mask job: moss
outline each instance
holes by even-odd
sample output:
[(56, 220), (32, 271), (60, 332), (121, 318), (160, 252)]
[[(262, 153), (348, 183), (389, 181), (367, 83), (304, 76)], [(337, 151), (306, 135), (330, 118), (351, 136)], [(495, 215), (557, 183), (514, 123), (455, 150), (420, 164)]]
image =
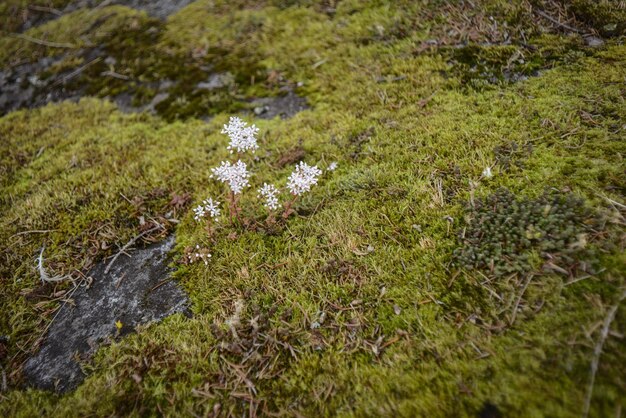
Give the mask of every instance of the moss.
[(108, 37), (111, 32), (123, 31), (134, 28), (141, 20), (146, 18), (145, 14), (123, 6), (109, 6), (92, 11), (84, 9), (67, 14), (25, 32), (25, 35), (35, 39), (63, 45), (59, 47), (42, 45), (18, 37), (6, 36), (0, 38), (0, 58), (5, 65), (26, 60), (35, 60), (44, 56), (51, 56), (98, 44)]
[(578, 18), (591, 26), (605, 36), (615, 36), (624, 35), (626, 28), (626, 11), (623, 6), (618, 3), (607, 0), (596, 1), (584, 0), (574, 0), (567, 4)]
[(50, 19), (54, 19), (58, 14), (71, 0), (36, 0), (32, 1), (22, 0), (5, 0), (0, 5), (0, 33), (4, 32), (10, 33), (19, 31), (22, 27), (41, 22)]
[[(50, 66), (42, 75), (42, 79), (47, 80), (76, 71), (70, 81), (63, 83), (68, 89), (99, 97), (117, 98), (123, 95), (130, 96), (129, 104), (138, 107), (147, 105), (158, 92), (160, 83), (165, 80), (173, 80), (173, 86), (167, 90), (169, 97), (158, 104), (154, 109), (167, 120), (211, 115), (223, 111), (235, 111), (246, 107), (245, 99), (276, 94), (275, 86), (266, 84), (267, 73), (251, 50), (231, 49), (232, 45), (211, 47), (194, 55), (190, 50), (173, 49), (169, 46), (160, 44), (164, 28), (163, 22), (123, 6), (107, 6), (94, 11), (80, 10), (26, 32), (29, 37), (67, 46), (61, 47), (46, 47), (21, 39), (7, 37), (0, 40), (0, 54), (4, 53), (14, 61), (35, 60), (43, 56), (60, 54), (62, 64)], [(210, 92), (197, 88), (198, 83), (206, 81), (214, 73), (231, 73), (237, 83), (214, 89)], [(64, 74), (70, 63), (74, 63), (76, 67)], [(240, 28), (243, 32), (254, 30), (254, 22), (250, 29)], [(186, 69), (181, 72), (181, 65)]]
[(538, 75), (541, 70), (559, 65), (564, 62), (573, 63), (585, 56), (591, 54), (590, 50), (584, 48), (583, 40), (579, 36), (559, 37), (545, 35), (533, 39), (531, 45), (483, 46), (472, 44), (458, 48), (444, 48), (440, 51), (449, 56), (453, 74), (460, 79), (463, 84), (470, 88), (478, 89), (489, 88), (499, 84), (516, 82), (525, 78)]
[[(325, 167), (332, 161), (339, 162), (297, 206), (299, 214), (277, 231), (218, 228), (212, 236), (185, 209), (171, 215), (171, 193), (189, 193), (194, 203), (209, 196), (220, 198), (221, 188), (208, 180), (209, 169), (228, 156), (220, 129), (230, 115), (219, 106), (210, 122), (175, 116), (194, 109), (182, 107), (166, 119), (145, 114), (125, 115), (105, 100), (91, 99), (10, 113), (0, 119), (0, 242), (9, 243), (0, 256), (0, 334), (11, 337), (2, 367), (9, 371), (10, 392), (3, 394), (0, 410), (8, 416), (208, 415), (219, 410), (224, 416), (247, 413), (316, 416), (470, 416), (497, 409), (503, 415), (578, 416), (588, 377), (594, 325), (603, 318), (617, 288), (624, 287), (624, 253), (619, 236), (623, 214), (607, 201), (624, 199), (623, 156), (625, 47), (614, 44), (545, 66), (540, 75), (515, 84), (501, 83), (482, 90), (463, 88), (461, 74), (449, 73), (446, 55), (415, 53), (416, 46), (436, 32), (436, 5), (430, 3), (394, 36), (378, 38), (376, 25), (392, 28), (405, 3), (343, 1), (331, 14), (300, 4), (283, 7), (243, 1), (233, 13), (226, 2), (196, 1), (163, 24), (120, 7), (118, 15), (140, 22), (137, 30), (124, 26), (138, 43), (152, 42), (160, 55), (137, 65), (132, 44), (122, 46), (116, 71), (145, 77), (133, 87), (143, 103), (156, 91), (150, 84), (177, 70), (176, 59), (189, 67), (190, 78), (220, 55), (231, 69), (244, 56), (256, 71), (303, 83), (300, 90), (314, 106), (288, 120), (256, 120), (263, 151), (253, 163), (253, 188), (267, 181), (283, 185), (292, 167), (277, 163), (297, 149), (299, 159)], [(176, 216), (177, 256), (182, 257), (186, 247), (198, 245), (212, 249), (211, 266), (177, 263), (176, 280), (190, 293), (194, 317), (174, 316), (103, 347), (86, 367), (89, 376), (76, 392), (60, 396), (20, 387), (19, 365), (54, 314), (32, 297), (39, 283), (33, 259), (43, 244), (51, 271), (75, 274), (112, 253), (137, 233), (141, 218)], [(529, 283), (511, 320), (520, 286), (501, 304), (471, 272), (454, 273), (451, 264), (466, 201), (490, 195), (502, 187), (532, 202), (549, 186), (582, 197), (592, 211), (606, 215), (606, 228), (598, 230), (598, 274), (566, 285), (560, 272), (548, 271)], [(623, 404), (624, 352), (612, 336), (605, 347), (592, 402), (594, 415), (610, 415)], [(561, 34), (546, 41), (556, 56), (577, 49)], [(533, 152), (520, 155), (511, 148), (494, 153), (496, 146), (532, 144)], [(252, 193), (244, 197), (252, 216), (263, 216)], [(228, 325), (241, 305), (236, 340)], [(614, 324), (623, 333), (625, 309), (621, 306)], [(494, 166), (492, 179), (480, 178), (485, 166)], [(259, 85), (237, 80), (250, 95)], [(506, 169), (505, 156), (524, 164)], [(51, 294), (61, 288), (44, 288), (42, 294)]]

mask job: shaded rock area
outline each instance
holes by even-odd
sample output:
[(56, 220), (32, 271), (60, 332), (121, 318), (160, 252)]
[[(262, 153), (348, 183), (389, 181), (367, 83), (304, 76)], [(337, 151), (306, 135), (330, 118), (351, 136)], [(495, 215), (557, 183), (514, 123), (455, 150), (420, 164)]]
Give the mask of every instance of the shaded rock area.
[[(42, 58), (32, 63), (22, 63), (0, 70), (0, 116), (15, 110), (41, 107), (48, 103), (66, 100), (77, 101), (82, 97), (91, 96), (88, 92), (89, 84), (83, 75), (103, 65), (111, 65), (116, 62), (103, 48), (93, 48), (78, 51), (72, 55), (80, 58), (83, 63), (75, 68), (70, 68), (55, 72), (55, 66), (62, 65), (70, 56), (66, 54)], [(106, 98), (116, 104), (121, 111), (128, 113), (146, 112), (159, 115), (167, 114), (176, 102), (177, 94), (171, 91), (180, 85), (180, 81), (167, 79), (151, 82), (147, 81), (141, 82), (111, 71), (102, 71), (97, 77), (112, 79), (129, 87), (120, 89), (124, 92)], [(297, 95), (290, 86), (284, 86), (282, 95), (258, 98), (251, 101), (232, 99), (240, 102), (242, 107), (247, 108), (257, 117), (264, 119), (271, 119), (275, 117), (289, 118), (301, 111), (309, 108), (305, 98)], [(205, 69), (207, 74), (206, 79), (192, 87), (191, 95), (209, 97), (213, 94), (236, 89), (233, 75), (229, 73), (211, 73), (209, 69)], [(152, 98), (144, 103), (137, 103), (136, 94), (139, 89), (148, 89), (154, 92)], [(209, 120), (210, 112), (194, 115)]]
[(0, 116), (11, 111), (23, 108), (36, 108), (51, 102), (66, 100), (78, 101), (84, 94), (84, 89), (71, 83), (90, 63), (95, 62), (102, 52), (99, 48), (88, 50), (84, 50), (77, 54), (87, 61), (86, 65), (62, 71), (56, 73), (49, 70), (65, 59), (65, 54), (52, 57), (44, 57), (32, 63), (22, 63), (0, 70)]
[(176, 12), (191, 3), (194, 0), (76, 0), (69, 2), (65, 8), (61, 8), (61, 10), (48, 7), (39, 7), (30, 5), (18, 11), (21, 16), (21, 25), (16, 28), (18, 32), (22, 32), (50, 21), (56, 19), (65, 14), (84, 8), (93, 8), (111, 5), (124, 5), (139, 10), (143, 10), (148, 14), (153, 17), (164, 20), (170, 15)]
[[(49, 19), (81, 9), (97, 9), (116, 4), (146, 11), (153, 18), (137, 19), (137, 25), (122, 33), (113, 32), (95, 45), (77, 49), (67, 48), (56, 55), (29, 62), (27, 58), (0, 66), (0, 116), (14, 110), (39, 107), (48, 103), (66, 100), (78, 101), (82, 97), (90, 96), (102, 98), (115, 102), (121, 111), (129, 113), (146, 112), (157, 115), (169, 121), (191, 118), (209, 119), (219, 112), (249, 112), (261, 118), (270, 119), (276, 117), (288, 118), (307, 107), (306, 100), (295, 93), (297, 83), (279, 78), (257, 88), (260, 80), (269, 80), (272, 73), (255, 63), (242, 62), (239, 58), (230, 56), (227, 50), (207, 50), (195, 57), (165, 54), (152, 46), (157, 45), (165, 29), (165, 18), (188, 4), (192, 0), (73, 0), (63, 9), (34, 10), (26, 14), (35, 20), (37, 12)], [(88, 29), (95, 32), (106, 19), (101, 19)], [(250, 88), (251, 80), (257, 80), (254, 90)]]
[(254, 109), (254, 114), (258, 117), (264, 119), (272, 119), (277, 116), (283, 118), (288, 118), (293, 116), (297, 113), (308, 108), (306, 99), (297, 95), (292, 91), (288, 91), (286, 95), (274, 97), (269, 97), (257, 99), (252, 102)]
[[(160, 19), (164, 19), (191, 3), (194, 0), (111, 0), (104, 2), (108, 5), (122, 5), (139, 10), (143, 10), (150, 15)], [(68, 13), (81, 8), (87, 8), (102, 7), (103, 0), (77, 0), (72, 2), (64, 9), (64, 13)]]
[(104, 261), (93, 268), (87, 276), (93, 279), (91, 285), (79, 287), (71, 297), (74, 303), (66, 303), (61, 309), (52, 324), (39, 352), (25, 363), (24, 373), (29, 384), (39, 388), (63, 392), (74, 388), (85, 378), (78, 361), (86, 361), (94, 354), (98, 346), (117, 337), (133, 332), (137, 325), (158, 321), (175, 313), (188, 313), (188, 300), (186, 295), (171, 278), (171, 270), (168, 266), (168, 253), (174, 245), (174, 237), (170, 236), (166, 240), (132, 252), (130, 257), (120, 256), (107, 274), (104, 273), (109, 261)]

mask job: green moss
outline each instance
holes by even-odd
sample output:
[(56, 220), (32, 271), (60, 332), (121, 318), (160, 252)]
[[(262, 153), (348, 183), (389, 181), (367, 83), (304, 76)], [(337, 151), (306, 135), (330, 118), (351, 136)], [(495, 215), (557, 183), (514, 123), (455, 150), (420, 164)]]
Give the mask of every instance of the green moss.
[(626, 9), (619, 2), (615, 2), (608, 0), (593, 1), (589, 0), (573, 0), (567, 4), (578, 18), (591, 26), (605, 36), (614, 36), (623, 35), (626, 28)]
[[(267, 180), (283, 186), (292, 167), (279, 165), (280, 157), (297, 147), (303, 160), (325, 167), (332, 161), (339, 162), (297, 206), (298, 214), (276, 231), (233, 229), (221, 224), (210, 237), (187, 209), (172, 211), (169, 194), (188, 192), (194, 203), (209, 196), (222, 199), (222, 187), (208, 179), (209, 169), (228, 156), (220, 130), (234, 104), (224, 99), (210, 122), (177, 118), (199, 106), (211, 106), (217, 99), (186, 107), (183, 101), (204, 100), (180, 91), (172, 98), (180, 100), (167, 119), (145, 114), (124, 115), (106, 101), (91, 99), (15, 112), (0, 118), (0, 242), (7, 243), (0, 256), (0, 334), (10, 336), (7, 358), (1, 359), (3, 369), (19, 371), (9, 375), (10, 392), (1, 394), (0, 411), (9, 416), (207, 415), (219, 409), (223, 415), (276, 414), (315, 416), (473, 416), (496, 408), (503, 415), (578, 416), (585, 393), (595, 329), (624, 281), (624, 253), (618, 238), (623, 214), (607, 200), (624, 200), (623, 80), (626, 73), (625, 46), (612, 45), (546, 66), (539, 76), (517, 83), (500, 83), (484, 90), (464, 89), (460, 74), (449, 73), (446, 55), (414, 53), (417, 45), (436, 31), (432, 3), (389, 37), (376, 38), (394, 25), (405, 4), (345, 1), (331, 14), (300, 4), (283, 8), (242, 2), (234, 13), (226, 2), (196, 1), (163, 24), (123, 8), (113, 9), (140, 26), (127, 28), (131, 41), (154, 44), (146, 55), (135, 55), (133, 42), (120, 46), (116, 71), (140, 79), (132, 86), (140, 104), (149, 101), (156, 90), (150, 84), (175, 74), (177, 60), (189, 68), (189, 83), (195, 82), (201, 64), (237, 68), (239, 58), (248, 60), (237, 82), (250, 95), (261, 81), (243, 83), (249, 67), (256, 75), (275, 70), (289, 81), (300, 81), (312, 108), (286, 120), (253, 120), (261, 130), (259, 158), (252, 162), (252, 190)], [(86, 367), (90, 375), (75, 392), (60, 396), (20, 388), (19, 366), (53, 314), (30, 291), (40, 286), (33, 258), (45, 244), (47, 267), (60, 274), (88, 268), (136, 235), (142, 218), (176, 217), (177, 257), (196, 244), (212, 249), (211, 265), (180, 265), (175, 277), (191, 298), (194, 317), (175, 316), (103, 347)], [(497, 300), (471, 272), (453, 272), (451, 266), (465, 203), (503, 188), (532, 201), (550, 186), (583, 198), (590, 209), (605, 216), (607, 227), (596, 232), (598, 274), (566, 285), (560, 273), (548, 271), (529, 283), (515, 311), (519, 287)], [(625, 355), (617, 338), (607, 339), (593, 395), (592, 412), (598, 416), (610, 415), (623, 404)], [(576, 49), (568, 36), (555, 36), (546, 41), (556, 57)], [(253, 218), (264, 215), (253, 192), (243, 202)], [(626, 311), (620, 306), (614, 326), (623, 334)], [(236, 340), (230, 328), (237, 306), (241, 306)], [(532, 144), (532, 153), (520, 153), (505, 144)], [(506, 56), (514, 49), (508, 47), (482, 53)], [(485, 166), (494, 166), (492, 179), (480, 178)], [(99, 40), (114, 54), (110, 33)], [(112, 95), (126, 87), (111, 82)], [(43, 288), (48, 295), (61, 288)]]
[(109, 37), (111, 32), (125, 31), (134, 28), (141, 20), (146, 19), (146, 14), (123, 6), (110, 6), (91, 11), (86, 9), (80, 10), (64, 15), (59, 18), (28, 30), (24, 34), (37, 40), (60, 45), (61, 46), (51, 46), (41, 45), (25, 39), (13, 36), (5, 36), (0, 38), (0, 59), (5, 65), (26, 60), (35, 60), (44, 56), (52, 56), (82, 48), (98, 45), (105, 39)]
[(0, 33), (10, 33), (18, 31), (24, 24), (26, 20), (33, 19), (37, 20), (44, 19), (54, 19), (60, 11), (71, 1), (69, 0), (5, 0), (0, 5)]
[(582, 38), (578, 36), (562, 37), (544, 35), (533, 39), (531, 45), (481, 46), (473, 44), (459, 48), (442, 48), (441, 51), (448, 56), (452, 67), (451, 71), (467, 87), (477, 89), (491, 88), (495, 85), (516, 82), (522, 79), (537, 75), (542, 70), (566, 63), (573, 63), (583, 57), (592, 53), (589, 49), (585, 49)]

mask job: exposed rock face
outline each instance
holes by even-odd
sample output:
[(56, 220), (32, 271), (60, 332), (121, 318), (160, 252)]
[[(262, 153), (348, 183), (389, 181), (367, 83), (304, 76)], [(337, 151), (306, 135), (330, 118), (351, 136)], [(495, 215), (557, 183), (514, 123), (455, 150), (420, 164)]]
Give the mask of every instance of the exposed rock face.
[(168, 239), (131, 253), (131, 257), (120, 256), (107, 274), (103, 274), (109, 261), (100, 262), (89, 274), (93, 281), (90, 286), (80, 287), (71, 297), (75, 303), (66, 303), (61, 309), (52, 324), (40, 351), (26, 362), (24, 372), (29, 383), (39, 388), (63, 392), (74, 388), (85, 378), (78, 361), (89, 359), (95, 352), (99, 345), (117, 336), (132, 332), (137, 325), (159, 320), (178, 312), (187, 313), (187, 296), (170, 277), (171, 270), (168, 266), (168, 253), (174, 245), (174, 237), (170, 235)]

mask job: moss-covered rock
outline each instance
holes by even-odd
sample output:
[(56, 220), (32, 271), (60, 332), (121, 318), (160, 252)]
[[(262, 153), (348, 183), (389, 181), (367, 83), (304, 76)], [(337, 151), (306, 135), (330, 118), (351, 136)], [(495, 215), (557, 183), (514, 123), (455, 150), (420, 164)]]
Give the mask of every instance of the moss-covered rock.
[[(624, 83), (626, 50), (619, 37), (598, 48), (587, 48), (579, 35), (571, 35), (529, 19), (527, 2), (490, 1), (466, 3), (359, 1), (326, 2), (334, 11), (306, 3), (198, 1), (162, 22), (122, 6), (77, 12), (25, 33), (34, 39), (73, 44), (61, 49), (69, 55), (60, 72), (88, 63), (79, 51), (101, 48), (116, 60), (86, 68), (74, 82), (98, 95), (132, 94), (138, 105), (153, 100), (162, 81), (190, 80), (171, 96), (170, 115), (124, 114), (106, 99), (90, 98), (12, 112), (0, 118), (0, 250), (0, 320), (1, 364), (11, 389), (2, 395), (0, 410), (6, 416), (210, 415), (275, 414), (316, 416), (473, 416), (495, 410), (504, 415), (578, 416), (586, 395), (593, 341), (618, 288), (624, 286), (623, 216), (624, 180)], [(213, 252), (210, 265), (177, 263), (175, 277), (190, 295), (194, 317), (174, 316), (100, 349), (85, 371), (90, 375), (75, 392), (61, 396), (22, 387), (21, 366), (63, 300), (54, 296), (72, 284), (41, 286), (34, 258), (45, 244), (49, 271), (79, 278), (90, 265), (116, 252), (153, 219), (176, 229), (178, 258), (196, 244)], [(456, 272), (452, 262), (467, 201), (476, 202), (504, 187), (519, 197), (508, 202), (534, 202), (550, 186), (584, 199), (589, 210), (602, 215), (602, 228), (592, 230), (596, 272), (571, 280), (555, 270), (542, 270), (540, 280), (510, 282), (506, 289), (486, 290), (482, 270)], [(324, 174), (317, 187), (296, 204), (297, 215), (276, 231), (218, 226), (214, 235), (193, 219), (193, 213), (172, 203), (185, 194), (195, 203), (207, 197), (223, 198), (220, 186), (209, 180), (209, 169), (228, 156), (221, 128), (235, 108), (260, 94), (276, 94), (288, 86), (306, 97), (312, 107), (288, 119), (256, 120), (263, 151), (253, 163), (252, 189), (268, 181), (283, 186), (296, 159), (326, 167), (335, 160), (339, 169)], [(522, 42), (541, 51), (537, 75), (515, 83), (495, 83), (483, 89), (468, 89), (461, 73), (451, 71), (448, 47), (464, 44), (497, 75), (515, 51), (534, 56)], [(624, 405), (624, 350), (612, 335), (606, 341), (593, 392), (592, 414), (609, 417)], [(0, 54), (7, 61), (58, 55), (60, 49), (5, 36), (0, 42)], [(212, 70), (233, 75), (236, 91), (204, 102), (187, 88), (195, 83), (208, 83)], [(557, 201), (573, 213), (563, 220), (544, 220), (565, 243), (552, 242), (558, 250), (573, 242), (567, 226), (587, 232), (582, 209)], [(618, 308), (613, 329), (624, 334), (625, 309)], [(215, 117), (206, 122), (195, 118), (197, 106), (209, 108)], [(261, 209), (253, 192), (244, 196), (246, 207)], [(531, 235), (528, 252), (539, 251), (540, 239)], [(105, 70), (134, 80), (102, 79)], [(510, 45), (485, 45), (505, 42), (505, 33), (513, 33)], [(492, 167), (493, 177), (481, 176), (485, 167)], [(536, 257), (528, 265), (536, 268), (542, 261)], [(132, 42), (145, 44), (141, 55)]]

